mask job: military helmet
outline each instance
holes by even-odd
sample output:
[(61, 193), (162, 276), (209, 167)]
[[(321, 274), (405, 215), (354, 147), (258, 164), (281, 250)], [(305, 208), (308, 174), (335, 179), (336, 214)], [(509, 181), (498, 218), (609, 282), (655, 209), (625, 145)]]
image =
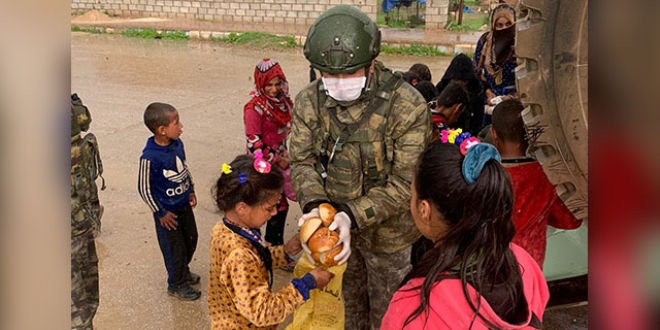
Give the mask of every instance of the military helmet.
[(321, 14), (310, 28), (304, 46), (304, 55), (314, 68), (331, 74), (346, 73), (352, 73), (369, 65), (374, 58), (378, 55), (380, 50), (381, 34), (375, 22), (368, 17), (364, 12), (350, 5), (337, 5)]
[(84, 105), (76, 93), (72, 94), (71, 95), (71, 136), (78, 135), (81, 131), (86, 132), (89, 128), (91, 121), (91, 115), (88, 108)]

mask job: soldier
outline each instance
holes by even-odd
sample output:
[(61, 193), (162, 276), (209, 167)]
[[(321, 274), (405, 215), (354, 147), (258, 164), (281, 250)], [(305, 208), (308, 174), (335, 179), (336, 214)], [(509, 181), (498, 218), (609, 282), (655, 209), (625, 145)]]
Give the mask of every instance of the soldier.
[(290, 156), (293, 186), (304, 213), (299, 222), (318, 214), (317, 206), (323, 202), (332, 203), (338, 211), (331, 226), (337, 229), (345, 249), (334, 259), (349, 263), (343, 279), (343, 291), (346, 307), (346, 329), (378, 329), (391, 297), (410, 268), (411, 245), (420, 236), (409, 212), (410, 188), (414, 166), (429, 140), (431, 129), (430, 115), (424, 98), (398, 74), (394, 74), (375, 58), (379, 55), (381, 35), (376, 25), (364, 12), (347, 5), (338, 5), (321, 14), (310, 28), (303, 52), (313, 68), (320, 70), (322, 77), (304, 88), (297, 96), (294, 107), (290, 140)]
[(87, 108), (82, 103), (76, 94), (72, 94), (71, 121), (71, 328), (78, 330), (93, 330), (92, 321), (99, 303), (98, 270), (98, 259), (94, 239), (94, 232), (100, 228), (100, 219), (102, 211), (97, 195), (97, 188), (94, 181), (99, 164), (98, 149), (92, 134), (82, 137), (81, 132), (87, 130), (91, 121), (91, 117)]

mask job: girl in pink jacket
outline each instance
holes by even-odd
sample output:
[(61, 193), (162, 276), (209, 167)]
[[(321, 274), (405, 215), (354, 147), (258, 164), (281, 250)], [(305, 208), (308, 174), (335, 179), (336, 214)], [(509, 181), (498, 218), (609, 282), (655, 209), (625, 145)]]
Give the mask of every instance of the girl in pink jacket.
[(548, 287), (539, 266), (527, 252), (511, 242), (515, 230), (510, 218), (514, 200), (511, 181), (500, 163), (500, 156), (492, 145), (462, 135), (449, 140), (456, 143), (432, 142), (420, 158), (411, 187), (412, 192), (410, 208), (416, 225), (423, 235), (434, 242), (434, 248), (426, 253), (407, 276), (393, 297), (383, 319), (381, 329), (540, 329), (544, 310), (549, 297)]
[[(246, 150), (249, 155), (262, 154), (264, 159), (275, 166), (281, 172), (285, 179), (283, 193), (278, 208), (278, 213), (267, 222), (266, 231), (264, 239), (273, 246), (284, 245), (283, 235), (289, 207), (287, 197), (295, 202), (295, 195), (291, 186), (286, 138), (290, 130), (291, 122), (291, 112), (293, 103), (289, 95), (289, 89), (286, 77), (279, 63), (273, 59), (265, 58), (256, 65), (254, 73), (254, 87), (250, 95), (250, 100), (244, 105), (244, 119), (246, 139)], [(289, 265), (282, 268), (289, 271), (293, 270), (296, 262), (292, 261)]]

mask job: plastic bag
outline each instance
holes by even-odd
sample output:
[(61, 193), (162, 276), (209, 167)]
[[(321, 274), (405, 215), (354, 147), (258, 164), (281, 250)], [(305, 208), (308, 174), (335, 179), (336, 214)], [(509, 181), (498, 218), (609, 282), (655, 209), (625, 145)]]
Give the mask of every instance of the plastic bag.
[[(344, 263), (344, 265), (334, 266), (327, 269), (336, 276), (329, 282), (327, 286), (321, 289), (315, 289), (310, 291), (310, 298), (301, 306), (295, 310), (292, 324), (287, 327), (286, 330), (344, 330), (345, 316), (344, 303), (342, 295), (342, 278), (348, 264)], [(317, 267), (310, 262), (307, 256), (303, 255), (299, 259), (293, 273), (295, 277), (300, 278), (306, 273)]]

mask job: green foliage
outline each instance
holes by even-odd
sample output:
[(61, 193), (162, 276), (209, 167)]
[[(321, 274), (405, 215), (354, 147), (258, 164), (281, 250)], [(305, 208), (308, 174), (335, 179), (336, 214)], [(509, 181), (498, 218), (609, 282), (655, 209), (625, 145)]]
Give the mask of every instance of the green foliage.
[[(488, 6), (481, 6), (481, 1), (477, 0), (464, 0), (464, 6), (469, 7), (473, 10), (476, 10), (477, 7), (481, 7), (484, 8)], [(452, 10), (456, 10), (460, 4), (460, 0), (449, 0), (449, 7), (450, 11)]]
[(158, 35), (157, 31), (154, 29), (129, 28), (124, 30), (120, 33), (124, 36), (130, 37), (145, 38), (156, 38)]
[(238, 43), (238, 36), (241, 35), (233, 32), (231, 32), (225, 39), (226, 42), (232, 44)]
[(458, 25), (457, 22), (453, 21), (446, 26), (446, 30), (452, 31), (463, 32), (467, 31), (471, 31), (470, 27), (466, 25)]
[(425, 29), (425, 21), (420, 18), (417, 16), (411, 16), (410, 19), (410, 23), (411, 27), (418, 29)]
[(186, 33), (186, 31), (176, 30), (178, 31), (166, 31), (161, 34), (162, 39), (175, 40), (185, 40), (189, 39), (189, 37)]
[(378, 27), (385, 27), (387, 26), (385, 22), (385, 15), (382, 10), (382, 4), (383, 0), (378, 0), (377, 3), (377, 9), (376, 22)]
[(223, 38), (221, 37), (212, 37), (211, 40), (223, 42), (235, 45), (242, 45), (260, 48), (293, 48), (297, 46), (294, 36), (284, 36), (258, 32), (253, 32), (237, 33), (233, 32)]
[(478, 31), (484, 24), (488, 24), (488, 18), (485, 14), (483, 16), (471, 18), (466, 18), (464, 17), (461, 25), (458, 25), (456, 21), (453, 21), (448, 24), (446, 28), (448, 30), (461, 32), (464, 31)]
[(118, 17), (120, 16), (116, 14), (112, 14), (110, 13), (106, 10), (104, 10), (103, 13), (104, 14), (110, 17)]
[(407, 28), (407, 25), (405, 21), (404, 20), (400, 20), (394, 19), (393, 17), (391, 18), (390, 18), (388, 23), (387, 26), (387, 27), (392, 28)]
[(92, 34), (102, 34), (106, 33), (104, 29), (102, 28), (92, 27), (94, 28), (88, 28), (76, 26), (71, 26), (71, 32), (84, 32)]
[(441, 51), (439, 51), (436, 47), (428, 45), (411, 44), (410, 46), (392, 46), (383, 44), (381, 47), (381, 52), (391, 54), (405, 55), (424, 56), (449, 56), (451, 55)]
[[(425, 21), (416, 16), (416, 10), (415, 8), (416, 4), (413, 4), (410, 8), (410, 17), (405, 17), (406, 9), (400, 9), (400, 19), (397, 19), (397, 14), (396, 9), (391, 10), (388, 15), (389, 19), (386, 23), (386, 14), (382, 10), (382, 4), (383, 0), (378, 0), (377, 3), (376, 24), (380, 27), (397, 28), (408, 28), (425, 29)], [(425, 11), (420, 7), (420, 15)]]
[(179, 40), (186, 40), (190, 38), (185, 31), (165, 31), (160, 33), (154, 29), (129, 28), (122, 31), (121, 33), (123, 36), (150, 39), (156, 39)]

